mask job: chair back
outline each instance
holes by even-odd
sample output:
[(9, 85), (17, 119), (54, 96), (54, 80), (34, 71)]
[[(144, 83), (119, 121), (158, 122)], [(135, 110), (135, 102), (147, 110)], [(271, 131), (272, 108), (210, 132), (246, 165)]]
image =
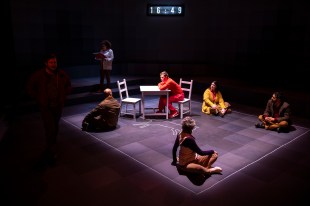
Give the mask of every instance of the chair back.
[(129, 97), (128, 92), (126, 81), (126, 79), (123, 79), (123, 81), (119, 81), (118, 79), (117, 83), (119, 92), (120, 100), (122, 101), (124, 99)]
[(181, 87), (184, 93), (184, 98), (186, 98), (190, 100), (191, 100), (191, 96), (193, 83), (193, 80), (187, 81), (186, 81), (181, 78), (180, 79), (179, 85), (181, 86)]

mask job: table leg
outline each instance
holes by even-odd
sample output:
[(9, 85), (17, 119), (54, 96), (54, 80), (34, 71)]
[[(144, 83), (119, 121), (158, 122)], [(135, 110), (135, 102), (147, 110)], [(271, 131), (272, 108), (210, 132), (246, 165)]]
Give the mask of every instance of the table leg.
[(167, 92), (166, 97), (166, 101), (167, 99), (166, 104), (166, 119), (170, 118), (169, 117), (169, 110), (168, 106), (169, 96), (169, 92)]
[(144, 94), (142, 91), (142, 98), (141, 99), (142, 103), (141, 107), (142, 105), (142, 118), (145, 119), (145, 111), (144, 98)]

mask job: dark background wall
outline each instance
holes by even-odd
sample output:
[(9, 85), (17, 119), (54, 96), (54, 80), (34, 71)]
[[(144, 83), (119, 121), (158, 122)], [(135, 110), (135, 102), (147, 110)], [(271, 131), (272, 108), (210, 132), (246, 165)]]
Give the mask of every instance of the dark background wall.
[[(309, 67), (310, 25), (309, 2), (298, 0), (236, 0), (232, 1), (224, 0), (150, 0), (146, 1), (138, 0), (92, 0), (88, 1), (64, 0), (43, 1), (39, 0), (6, 0), (4, 5), (7, 9), (8, 27), (5, 31), (8, 38), (4, 39), (8, 52), (5, 60), (9, 61), (10, 68), (5, 73), (3, 80), (11, 79), (15, 85), (23, 85), (29, 74), (41, 66), (41, 58), (46, 52), (53, 51), (58, 52), (59, 62), (62, 67), (88, 66), (98, 64), (94, 61), (92, 53), (98, 50), (100, 41), (107, 38), (111, 41), (115, 56), (113, 74), (142, 75), (157, 75), (165, 67), (171, 74), (176, 72), (180, 75), (203, 76), (218, 75), (258, 83), (280, 85), (297, 89), (307, 88), (305, 72)], [(146, 3), (185, 3), (185, 17), (152, 17), (146, 15)], [(289, 71), (282, 71), (286, 66)]]

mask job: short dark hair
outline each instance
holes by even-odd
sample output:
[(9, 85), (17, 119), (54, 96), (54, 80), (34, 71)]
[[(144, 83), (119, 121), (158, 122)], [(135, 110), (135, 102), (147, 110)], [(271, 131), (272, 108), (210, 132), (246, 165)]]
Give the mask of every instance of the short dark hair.
[(101, 46), (105, 45), (109, 50), (112, 46), (111, 42), (107, 40), (103, 40), (101, 43)]
[(166, 71), (162, 71), (160, 74), (160, 76), (163, 75), (166, 77), (169, 77), (168, 73)]
[(43, 58), (43, 62), (46, 62), (44, 63), (48, 62), (48, 60), (53, 58), (57, 58), (56, 54), (54, 53), (50, 53), (46, 54)]
[(283, 93), (281, 92), (274, 92), (274, 94), (276, 98), (281, 100), (282, 101), (286, 100), (285, 99), (285, 97)]
[(216, 86), (216, 91), (220, 91), (221, 87), (218, 81), (214, 80), (216, 81), (214, 81), (210, 84), (215, 84)]

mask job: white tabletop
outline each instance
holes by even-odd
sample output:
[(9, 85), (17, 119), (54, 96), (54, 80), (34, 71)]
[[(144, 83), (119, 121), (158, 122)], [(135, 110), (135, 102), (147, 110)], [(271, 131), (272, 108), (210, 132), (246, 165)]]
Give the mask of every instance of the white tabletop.
[(169, 90), (160, 90), (158, 86), (140, 86), (140, 91), (143, 92), (158, 92), (162, 91), (164, 93), (171, 91)]
[(141, 92), (148, 91), (160, 91), (158, 87), (159, 86), (140, 86), (140, 90)]

